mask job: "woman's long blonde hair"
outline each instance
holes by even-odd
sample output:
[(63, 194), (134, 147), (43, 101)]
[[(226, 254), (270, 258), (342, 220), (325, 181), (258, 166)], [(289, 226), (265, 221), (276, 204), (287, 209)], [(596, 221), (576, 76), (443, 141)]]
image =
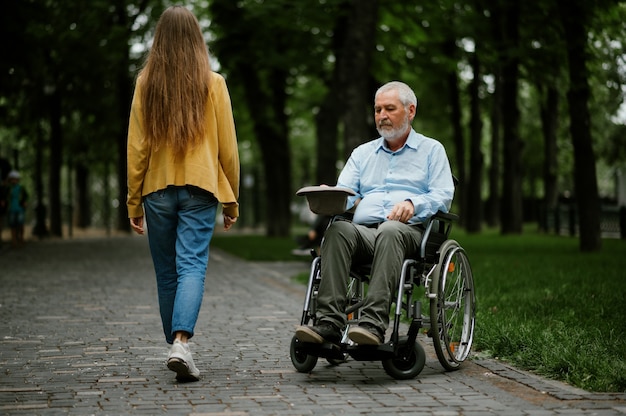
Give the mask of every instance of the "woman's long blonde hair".
[(174, 6), (165, 10), (157, 24), (153, 44), (140, 75), (143, 88), (141, 99), (145, 129), (145, 138), (152, 149), (157, 149), (162, 145), (170, 146), (176, 159), (184, 156), (188, 150), (200, 142), (206, 132), (205, 115), (205, 108), (208, 98), (210, 74), (211, 70), (208, 52), (199, 23), (193, 13), (181, 6)]

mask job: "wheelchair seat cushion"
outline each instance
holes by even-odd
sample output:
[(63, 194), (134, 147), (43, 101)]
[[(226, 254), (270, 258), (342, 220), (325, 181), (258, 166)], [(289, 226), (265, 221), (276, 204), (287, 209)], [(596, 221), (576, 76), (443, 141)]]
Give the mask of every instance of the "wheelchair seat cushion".
[(348, 196), (353, 196), (357, 194), (354, 191), (348, 188), (325, 186), (308, 186), (300, 189), (296, 192), (296, 195), (306, 197), (310, 210), (319, 215), (324, 215), (331, 216), (341, 214), (346, 211), (347, 200)]

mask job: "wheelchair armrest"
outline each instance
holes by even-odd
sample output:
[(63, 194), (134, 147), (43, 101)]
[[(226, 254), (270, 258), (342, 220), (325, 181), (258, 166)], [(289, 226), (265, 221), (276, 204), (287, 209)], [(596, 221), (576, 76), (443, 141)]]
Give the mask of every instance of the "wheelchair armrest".
[[(424, 260), (426, 257), (428, 245), (439, 245), (444, 242), (436, 240), (445, 240), (449, 234), (452, 223), (458, 221), (459, 217), (455, 214), (439, 211), (427, 220), (429, 221), (424, 224), (425, 228), (422, 238), (420, 250), (420, 257)], [(432, 230), (436, 223), (440, 224), (438, 230)]]
[(331, 223), (337, 221), (347, 221), (351, 222), (353, 221), (354, 213), (349, 211), (346, 211), (340, 214), (333, 215), (331, 219)]
[(451, 213), (445, 213), (441, 211), (438, 211), (437, 213), (432, 216), (430, 220), (435, 219), (436, 219), (448, 222), (455, 222), (459, 220), (459, 216), (455, 214)]

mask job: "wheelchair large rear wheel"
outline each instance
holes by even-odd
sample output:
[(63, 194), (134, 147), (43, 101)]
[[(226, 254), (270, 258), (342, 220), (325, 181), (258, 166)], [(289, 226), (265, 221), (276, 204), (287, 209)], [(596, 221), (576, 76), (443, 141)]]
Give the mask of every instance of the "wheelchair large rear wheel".
[(300, 341), (294, 336), (293, 336), (290, 347), (290, 355), (292, 363), (297, 371), (303, 373), (308, 373), (312, 371), (316, 365), (319, 357), (308, 354), (299, 347)]
[(468, 356), (472, 345), (475, 320), (475, 305), (476, 301), (473, 278), (468, 258), (462, 247), (455, 240), (447, 240), (441, 245), (439, 262), (433, 273), (433, 279), (431, 283), (430, 293), (437, 295), (430, 300), (430, 310), (431, 330), (435, 351), (440, 362), (445, 369), (450, 371), (458, 369), (461, 364)]
[(383, 368), (388, 375), (398, 380), (406, 380), (415, 378), (423, 369), (425, 365), (426, 357), (425, 350), (417, 340), (414, 343), (413, 349), (405, 346), (406, 342), (406, 338), (399, 340), (399, 346), (398, 355), (393, 358), (384, 360), (382, 362)]

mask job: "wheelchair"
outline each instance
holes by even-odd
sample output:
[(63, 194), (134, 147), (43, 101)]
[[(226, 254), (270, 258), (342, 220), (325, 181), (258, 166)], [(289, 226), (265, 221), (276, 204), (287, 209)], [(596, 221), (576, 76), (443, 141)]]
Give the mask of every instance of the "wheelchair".
[[(457, 241), (448, 238), (453, 224), (459, 218), (455, 214), (438, 212), (424, 224), (422, 241), (419, 253), (403, 261), (400, 279), (395, 299), (392, 303), (391, 335), (389, 341), (377, 346), (355, 344), (347, 337), (350, 326), (358, 324), (371, 268), (370, 265), (353, 265), (350, 272), (346, 306), (347, 324), (341, 331), (341, 340), (339, 344), (325, 343), (320, 344), (301, 342), (294, 334), (290, 347), (290, 358), (297, 372), (310, 373), (315, 367), (319, 358), (325, 358), (330, 365), (339, 365), (351, 358), (358, 361), (381, 361), (385, 372), (394, 379), (403, 380), (415, 378), (424, 368), (426, 359), (425, 350), (417, 339), (418, 333), (423, 330), (432, 340), (437, 359), (446, 371), (457, 370), (470, 354), (474, 333), (476, 301), (472, 272), (467, 254)], [(321, 280), (321, 257), (312, 249), (312, 260), (300, 325), (317, 325), (316, 308), (317, 293)], [(326, 214), (341, 210), (342, 200), (339, 195), (334, 208), (324, 209), (320, 206), (328, 203), (329, 189), (323, 190), (323, 201), (316, 200), (317, 187), (307, 187), (298, 191), (297, 195), (305, 195), (313, 212)], [(352, 191), (343, 189), (345, 198)]]

